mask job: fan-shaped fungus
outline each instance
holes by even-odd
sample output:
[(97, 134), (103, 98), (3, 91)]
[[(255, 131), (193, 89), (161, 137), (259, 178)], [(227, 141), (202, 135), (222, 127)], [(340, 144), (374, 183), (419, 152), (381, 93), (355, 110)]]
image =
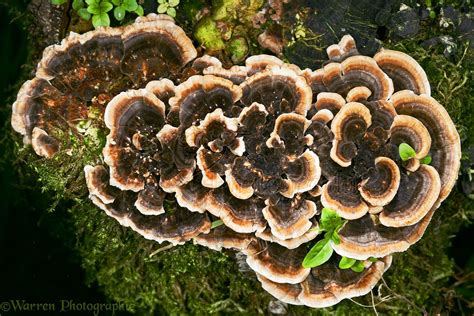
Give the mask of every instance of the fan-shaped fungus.
[[(106, 104), (104, 120), (109, 132), (103, 153), (105, 165), (86, 166), (84, 170), (91, 201), (122, 225), (130, 227), (146, 238), (180, 244), (191, 239), (196, 243), (213, 249), (232, 248), (243, 252), (265, 290), (284, 302), (315, 307), (330, 306), (344, 299), (368, 293), (391, 264), (391, 253), (403, 251), (421, 238), (435, 211), (453, 188), (459, 168), (461, 154), (459, 136), (446, 110), (430, 96), (430, 87), (424, 70), (409, 55), (384, 49), (372, 58), (359, 55), (353, 38), (345, 35), (339, 44), (328, 47), (329, 62), (319, 70), (302, 70), (273, 56), (263, 55), (249, 57), (244, 66), (223, 67), (217, 58), (206, 56), (199, 57), (189, 38), (169, 17), (150, 15), (122, 28), (104, 28), (81, 35), (71, 34), (60, 44), (46, 49), (34, 79), (24, 84), (13, 107), (12, 126), (39, 155), (50, 158), (62, 147), (59, 131), (88, 116), (88, 107)], [(318, 267), (306, 268), (301, 265), (311, 243), (321, 238), (321, 204), (346, 220), (338, 231), (339, 241), (330, 244), (337, 254)], [(340, 255), (363, 261), (363, 272), (339, 269), (336, 263)], [(398, 148), (401, 144), (410, 145), (415, 153), (408, 162), (400, 158)], [(163, 207), (164, 199), (174, 199), (177, 203), (171, 210)], [(211, 229), (211, 219), (222, 220), (222, 225)], [(426, 156), (431, 156), (431, 165), (422, 164)], [(373, 263), (368, 257), (382, 258)]]

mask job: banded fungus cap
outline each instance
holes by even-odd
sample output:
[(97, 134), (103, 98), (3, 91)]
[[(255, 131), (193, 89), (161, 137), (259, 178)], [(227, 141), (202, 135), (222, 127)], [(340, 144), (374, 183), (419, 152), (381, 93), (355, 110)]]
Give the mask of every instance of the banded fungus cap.
[(107, 138), (107, 143), (103, 151), (104, 161), (110, 166), (111, 184), (123, 190), (131, 190), (137, 192), (143, 189), (148, 182), (157, 182), (156, 177), (159, 173), (159, 161), (154, 153), (162, 149), (156, 134), (165, 124), (165, 105), (153, 93), (143, 90), (133, 90), (121, 93), (108, 104), (104, 117), (105, 124), (111, 130)]
[(430, 85), (426, 74), (423, 68), (410, 56), (402, 52), (385, 49), (381, 49), (373, 58), (384, 72), (392, 79), (394, 86), (394, 91), (409, 90), (417, 94), (424, 94), (429, 96), (431, 92)]
[(305, 268), (301, 265), (306, 252), (306, 247), (302, 246), (291, 250), (274, 243), (266, 243), (261, 241), (250, 244), (247, 250), (244, 252), (247, 256), (246, 260), (249, 266), (256, 272), (274, 282), (281, 283), (297, 284), (306, 279), (309, 274), (311, 269)]
[[(165, 15), (151, 14), (145, 17), (140, 17), (132, 24), (118, 28), (102, 28), (82, 34), (71, 33), (58, 45), (52, 45), (45, 49), (34, 78), (23, 86), (13, 107), (12, 125), (15, 130), (24, 136), (25, 143), (31, 143), (33, 130), (36, 126), (41, 129), (51, 138), (49, 143), (53, 142), (55, 129), (63, 131), (82, 119), (87, 119), (91, 101), (93, 106), (102, 109), (105, 104), (120, 92), (138, 85), (141, 86), (148, 81), (174, 75), (197, 55), (197, 51), (182, 29), (175, 25), (172, 19)], [(56, 146), (47, 148), (36, 142), (37, 154), (51, 158), (60, 147)]]
[(426, 127), (430, 128), (431, 146), (429, 152), (432, 159), (430, 165), (434, 167), (440, 175), (441, 181), (441, 191), (437, 203), (441, 202), (448, 196), (455, 184), (460, 166), (461, 148), (459, 135), (452, 120), (446, 110), (434, 99), (426, 95), (418, 95), (409, 91), (405, 90), (395, 93), (391, 98), (396, 112), (400, 115), (408, 115), (420, 121)]
[[(172, 212), (168, 211), (159, 215), (146, 215), (139, 211), (135, 205), (138, 198), (138, 194), (132, 191), (121, 191), (108, 185), (108, 173), (107, 169), (100, 165), (94, 167), (90, 166), (86, 166), (85, 171), (87, 184), (90, 189), (90, 197), (93, 203), (104, 211), (111, 217), (115, 218), (121, 225), (130, 227), (135, 231), (146, 238), (160, 242), (168, 241), (173, 244), (182, 244), (187, 241), (202, 233), (209, 233), (211, 226), (211, 222), (206, 214), (190, 213), (185, 209), (177, 206)], [(104, 196), (108, 198), (104, 201)]]
[(232, 249), (244, 251), (248, 248), (250, 243), (255, 242), (255, 238), (253, 235), (249, 234), (238, 233), (224, 225), (222, 225), (211, 229), (210, 233), (204, 234), (200, 234), (193, 238), (193, 243), (204, 246), (214, 250), (220, 251), (224, 248), (225, 249)]
[(379, 224), (369, 213), (358, 219), (347, 222), (339, 232), (341, 243), (333, 245), (333, 249), (340, 255), (359, 260), (365, 260), (371, 257), (380, 258), (393, 253), (406, 251), (410, 246), (418, 241), (423, 235), (433, 215), (436, 208), (432, 208), (420, 221), (413, 225), (401, 227), (389, 227)]
[(152, 80), (175, 75), (180, 71), (182, 67), (192, 60), (196, 58), (197, 52), (192, 42), (181, 28), (175, 25), (174, 21), (165, 15), (150, 15), (143, 19), (138, 19), (136, 24), (132, 24), (126, 28), (122, 34), (122, 38), (124, 47), (124, 55), (122, 59), (121, 69), (126, 74), (137, 84), (140, 84)]

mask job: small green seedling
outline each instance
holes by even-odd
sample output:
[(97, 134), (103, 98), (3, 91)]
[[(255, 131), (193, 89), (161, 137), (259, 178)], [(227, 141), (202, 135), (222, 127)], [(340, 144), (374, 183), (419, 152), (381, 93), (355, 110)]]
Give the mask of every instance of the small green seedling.
[(159, 5), (157, 11), (157, 12), (161, 14), (165, 13), (170, 16), (173, 17), (177, 16), (176, 15), (176, 8), (174, 7), (178, 6), (178, 5), (180, 1), (178, 0), (158, 0)]
[[(405, 143), (401, 143), (399, 146), (399, 154), (402, 161), (406, 161), (416, 156), (416, 152), (409, 144)], [(420, 160), (421, 165), (422, 164), (430, 164), (432, 159), (430, 155), (428, 155)]]
[(138, 6), (137, 0), (112, 0), (113, 4), (116, 6), (114, 10), (114, 16), (116, 20), (121, 21), (124, 19), (126, 12), (134, 12), (138, 15), (142, 16), (144, 12), (143, 13), (143, 9), (144, 8), (139, 5)]
[(362, 272), (365, 268), (364, 263), (361, 261), (357, 261), (352, 267), (351, 265), (351, 270), (355, 271), (353, 272), (358, 272), (358, 273)]
[(324, 238), (316, 243), (307, 254), (304, 259), (302, 264), (304, 268), (311, 268), (319, 266), (323, 264), (329, 260), (333, 253), (332, 244), (340, 244), (340, 237), (338, 233), (339, 229), (343, 226), (345, 222), (334, 210), (327, 208), (323, 208), (320, 221), (320, 231), (326, 231)]
[(343, 256), (340, 261), (338, 266), (342, 269), (348, 269), (352, 267), (357, 261), (356, 259), (345, 257)]
[(415, 151), (411, 146), (406, 143), (401, 143), (399, 146), (399, 154), (402, 161), (406, 161), (416, 156), (416, 152)]
[(427, 156), (420, 160), (421, 165), (422, 164), (426, 164), (429, 165), (431, 163), (432, 159), (430, 155)]
[[(343, 256), (339, 262), (339, 265), (338, 265), (340, 269), (349, 269), (349, 268), (358, 273), (362, 272), (365, 268), (363, 261), (358, 260), (351, 258), (345, 257)], [(371, 262), (375, 262), (379, 259), (372, 257), (371, 257), (367, 259)]]
[[(133, 12), (141, 16), (145, 13), (142, 6), (138, 5), (137, 0), (73, 0), (72, 7), (83, 20), (90, 20), (92, 17), (92, 23), (95, 28), (103, 26), (110, 26), (110, 19), (108, 12), (114, 9), (114, 16), (117, 21), (121, 21), (124, 19), (126, 12)], [(51, 0), (52, 4), (59, 5), (64, 4), (68, 0)]]

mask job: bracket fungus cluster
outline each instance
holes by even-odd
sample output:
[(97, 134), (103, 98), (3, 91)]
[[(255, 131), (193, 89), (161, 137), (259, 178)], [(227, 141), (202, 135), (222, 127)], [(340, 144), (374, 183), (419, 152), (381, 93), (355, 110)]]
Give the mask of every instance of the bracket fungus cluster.
[[(430, 86), (424, 71), (414, 59), (401, 52), (382, 50), (373, 57), (359, 55), (354, 41), (349, 35), (327, 49), (329, 60), (320, 70), (301, 69), (272, 56), (262, 55), (249, 57), (243, 66), (223, 67), (220, 61), (207, 55), (197, 58), (197, 51), (181, 29), (167, 17), (151, 15), (122, 28), (104, 28), (81, 35), (72, 34), (60, 44), (46, 49), (34, 78), (23, 85), (13, 108), (12, 125), (39, 155), (51, 158), (61, 147), (61, 141), (53, 136), (55, 129), (67, 127), (84, 118), (91, 106), (102, 105), (104, 122), (109, 132), (103, 154), (103, 162), (84, 168), (91, 201), (124, 226), (129, 226), (147, 239), (181, 244), (189, 240), (212, 249), (232, 248), (243, 252), (265, 290), (284, 302), (315, 307), (331, 306), (343, 299), (365, 294), (376, 284), (390, 264), (392, 253), (404, 251), (421, 238), (434, 212), (453, 188), (458, 172), (461, 152), (459, 136), (446, 110), (430, 96)], [(320, 226), (321, 211), (323, 207), (331, 209), (346, 222), (338, 231), (340, 242), (330, 244), (336, 254), (319, 267), (306, 268), (301, 264), (309, 248), (322, 237)], [(363, 265), (362, 272), (340, 269), (336, 263), (342, 256), (360, 260)], [(399, 144), (408, 144), (416, 152), (409, 160), (401, 160), (399, 153)], [(165, 201), (177, 201), (173, 207), (163, 207)], [(429, 165), (422, 163), (428, 154), (432, 158)], [(224, 224), (216, 228), (210, 224), (219, 220)]]

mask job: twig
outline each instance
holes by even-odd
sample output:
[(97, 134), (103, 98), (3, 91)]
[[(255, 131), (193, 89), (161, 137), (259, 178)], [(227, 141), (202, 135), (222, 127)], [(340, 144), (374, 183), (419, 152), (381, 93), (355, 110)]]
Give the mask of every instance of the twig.
[(149, 257), (150, 258), (159, 253), (160, 252), (173, 248), (175, 246), (172, 244), (167, 244), (169, 245), (159, 248), (150, 254)]

